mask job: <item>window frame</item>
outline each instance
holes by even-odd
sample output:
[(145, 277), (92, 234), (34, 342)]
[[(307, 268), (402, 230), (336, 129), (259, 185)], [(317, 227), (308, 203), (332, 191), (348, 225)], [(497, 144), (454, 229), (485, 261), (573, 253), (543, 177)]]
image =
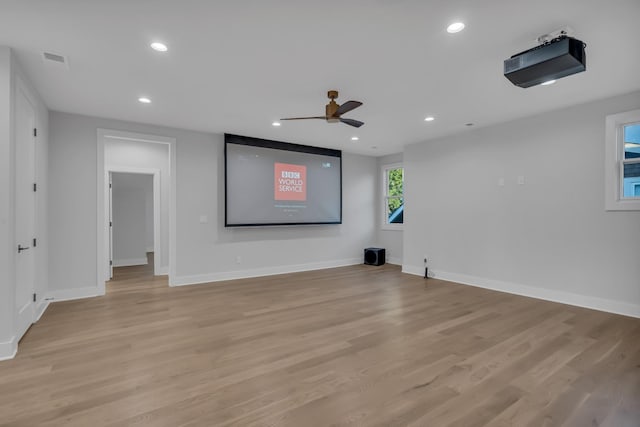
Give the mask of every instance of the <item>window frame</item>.
[(632, 124), (640, 123), (640, 109), (606, 116), (605, 177), (605, 205), (607, 211), (640, 211), (640, 197), (623, 197), (624, 173), (624, 164), (638, 163), (638, 159), (624, 159), (624, 126)]
[[(382, 187), (381, 196), (382, 194), (382, 215), (381, 228), (384, 230), (391, 230), (402, 231), (404, 227), (404, 222), (400, 224), (392, 223), (388, 223), (388, 200), (391, 198), (395, 199), (399, 198), (403, 200), (403, 206), (405, 203), (405, 194), (404, 190), (405, 176), (404, 177), (405, 171), (402, 163), (393, 163), (391, 164), (387, 164), (381, 165)], [(403, 191), (402, 196), (388, 196), (388, 171), (392, 170), (395, 169), (403, 169)]]

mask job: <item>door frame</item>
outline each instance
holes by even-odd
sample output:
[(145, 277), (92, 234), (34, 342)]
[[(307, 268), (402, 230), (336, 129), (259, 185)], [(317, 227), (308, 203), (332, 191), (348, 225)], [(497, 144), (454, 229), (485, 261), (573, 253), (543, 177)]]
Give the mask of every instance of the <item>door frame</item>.
[[(107, 166), (105, 162), (105, 141), (112, 139), (168, 145), (170, 187), (169, 196), (169, 208), (168, 219), (169, 225), (168, 248), (168, 281), (170, 287), (175, 276), (175, 266), (176, 252), (175, 243), (176, 217), (176, 204), (175, 200), (176, 188), (176, 138), (109, 129), (97, 128), (97, 226), (97, 261), (96, 278), (98, 291), (104, 295), (106, 288), (105, 284), (108, 271), (108, 228), (106, 228), (108, 219), (106, 214), (108, 193), (105, 189), (107, 188), (108, 178)], [(160, 239), (154, 239), (154, 245), (161, 244)], [(156, 187), (160, 191), (160, 184), (156, 185), (154, 178), (154, 193)], [(154, 200), (154, 215), (160, 210), (156, 210)], [(109, 165), (109, 170), (115, 169)]]
[[(108, 203), (105, 214), (106, 215), (105, 222), (109, 221), (108, 222), (108, 237), (107, 235), (109, 249), (107, 253), (108, 259), (108, 273), (105, 278), (105, 280), (109, 280), (113, 278), (113, 190), (112, 186), (113, 182), (113, 173), (109, 171), (107, 183), (108, 187), (109, 188), (104, 191), (108, 191), (107, 197)], [(155, 225), (154, 227), (154, 243), (155, 241)], [(154, 275), (155, 273), (155, 265), (154, 266)], [(155, 223), (155, 216), (154, 218), (154, 225)], [(155, 263), (155, 257), (153, 262)], [(154, 208), (155, 211), (155, 205)]]
[(109, 223), (110, 211), (112, 208), (112, 201), (109, 197), (112, 193), (113, 188), (109, 192), (109, 185), (113, 173), (127, 173), (145, 175), (151, 175), (153, 178), (153, 218), (154, 242), (153, 246), (154, 250), (154, 275), (162, 275), (161, 266), (161, 262), (163, 253), (162, 249), (161, 240), (161, 173), (160, 169), (154, 168), (145, 168), (123, 167), (105, 166), (105, 172), (106, 176), (105, 183), (105, 191), (108, 203), (105, 203), (105, 220), (106, 234), (105, 239), (108, 249), (105, 254), (107, 258), (105, 262), (107, 268), (105, 276), (106, 281), (111, 280), (111, 274), (112, 266), (110, 262), (112, 257), (113, 245), (109, 235), (112, 231)]

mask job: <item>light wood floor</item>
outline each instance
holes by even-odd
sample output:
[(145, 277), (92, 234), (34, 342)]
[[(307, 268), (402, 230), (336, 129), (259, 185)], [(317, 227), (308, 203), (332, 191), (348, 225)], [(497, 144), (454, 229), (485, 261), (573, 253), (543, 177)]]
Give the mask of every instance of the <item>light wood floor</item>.
[(15, 426), (379, 426), (640, 426), (640, 320), (434, 280), (405, 275), (396, 266), (359, 266), (168, 289), (165, 279), (151, 276), (151, 267), (118, 269), (105, 297), (54, 303), (22, 340), (16, 359), (0, 363), (0, 424)]

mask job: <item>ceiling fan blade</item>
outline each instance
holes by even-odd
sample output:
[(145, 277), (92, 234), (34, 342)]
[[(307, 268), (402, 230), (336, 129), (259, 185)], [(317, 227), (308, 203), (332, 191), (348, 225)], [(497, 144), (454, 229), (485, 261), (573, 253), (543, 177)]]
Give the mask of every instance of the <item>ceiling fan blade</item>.
[(361, 127), (361, 126), (365, 123), (360, 121), (352, 119), (340, 118), (340, 122), (344, 123), (357, 128)]
[(336, 111), (333, 116), (335, 117), (339, 117), (339, 116), (348, 112), (362, 105), (362, 102), (351, 100), (346, 102), (339, 106), (339, 107)]
[(315, 116), (311, 117), (303, 117), (287, 118), (283, 118), (279, 120), (297, 120), (316, 119), (321, 119), (326, 120), (326, 117), (324, 116)]

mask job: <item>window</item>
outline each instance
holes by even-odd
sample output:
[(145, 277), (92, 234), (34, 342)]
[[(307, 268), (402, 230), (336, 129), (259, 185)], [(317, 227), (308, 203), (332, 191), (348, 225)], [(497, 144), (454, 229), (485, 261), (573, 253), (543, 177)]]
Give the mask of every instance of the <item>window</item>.
[(640, 210), (640, 110), (632, 111), (608, 116), (606, 122), (606, 163), (605, 167), (606, 177), (606, 210)]
[(402, 165), (398, 164), (386, 165), (382, 167), (383, 177), (383, 197), (384, 203), (383, 228), (390, 229), (402, 229), (404, 208), (404, 171)]
[(640, 182), (640, 123), (624, 125), (622, 130), (624, 154), (622, 161), (622, 171), (623, 185), (622, 198), (636, 198), (640, 195), (637, 192)]

